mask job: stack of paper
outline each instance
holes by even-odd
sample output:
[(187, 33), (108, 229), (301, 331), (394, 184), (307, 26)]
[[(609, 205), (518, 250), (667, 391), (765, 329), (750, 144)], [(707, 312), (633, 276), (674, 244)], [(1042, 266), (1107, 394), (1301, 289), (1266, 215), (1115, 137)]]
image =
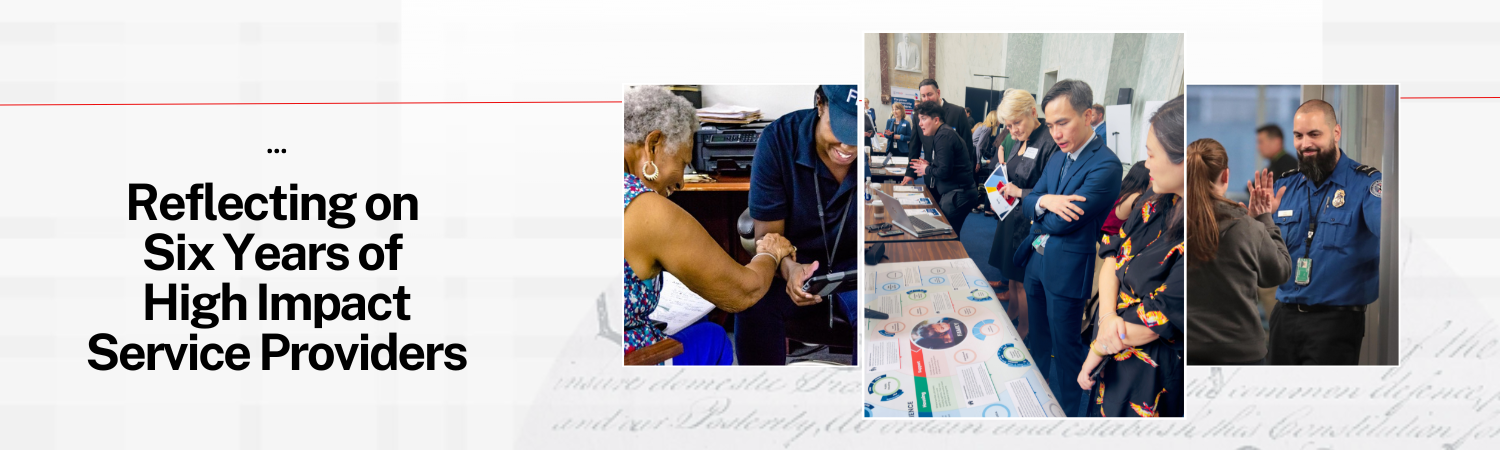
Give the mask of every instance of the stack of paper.
[(697, 116), (700, 121), (710, 123), (748, 124), (761, 118), (761, 113), (758, 108), (732, 105), (715, 104), (715, 105), (697, 110)]
[(650, 314), (649, 318), (669, 323), (665, 332), (668, 335), (673, 335), (702, 318), (715, 309), (714, 305), (689, 289), (681, 282), (669, 273), (663, 272), (663, 286), (656, 309)]

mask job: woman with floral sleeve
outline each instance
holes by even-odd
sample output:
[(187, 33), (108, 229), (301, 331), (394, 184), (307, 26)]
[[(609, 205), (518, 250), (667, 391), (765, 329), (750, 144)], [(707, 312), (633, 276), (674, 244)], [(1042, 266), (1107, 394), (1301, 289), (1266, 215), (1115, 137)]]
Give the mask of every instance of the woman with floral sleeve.
[(1181, 95), (1163, 105), (1151, 119), (1147, 142), (1148, 156), (1145, 165), (1151, 174), (1154, 191), (1159, 193), (1134, 210), (1118, 234), (1103, 236), (1099, 253), (1106, 267), (1099, 279), (1099, 308), (1095, 338), (1078, 380), (1081, 388), (1092, 389), (1087, 410), (1090, 416), (1117, 417), (1181, 417), (1183, 413), (1183, 326), (1185, 265), (1184, 216), (1184, 103)]

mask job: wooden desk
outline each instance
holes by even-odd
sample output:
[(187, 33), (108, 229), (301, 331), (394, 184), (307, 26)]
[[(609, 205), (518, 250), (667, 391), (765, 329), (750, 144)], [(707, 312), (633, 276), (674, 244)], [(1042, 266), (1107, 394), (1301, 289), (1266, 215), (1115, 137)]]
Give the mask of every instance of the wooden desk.
[[(921, 238), (914, 237), (908, 233), (889, 237), (881, 237), (867, 229), (865, 233), (865, 242), (898, 242), (931, 241), (957, 240), (959, 236), (955, 233), (951, 233)], [(878, 220), (874, 219), (874, 206), (868, 204), (864, 205), (864, 224), (871, 225), (890, 222), (890, 217), (889, 211), (884, 219)], [(903, 205), (905, 209), (939, 209), (937, 199), (933, 197), (929, 189), (923, 186), (921, 193), (933, 203), (929, 205)], [(888, 194), (892, 194), (894, 185), (888, 183), (881, 189)], [(946, 224), (950, 224), (945, 216), (937, 216), (938, 220)], [(892, 225), (894, 229), (900, 229)]]
[(954, 240), (947, 241), (925, 242), (909, 242), (889, 243), (885, 244), (887, 259), (881, 261), (882, 263), (927, 261), (970, 258), (960, 241)]
[(713, 177), (718, 181), (714, 183), (684, 183), (682, 189), (678, 192), (748, 192), (750, 185), (750, 179), (748, 175), (724, 175)]
[(684, 183), (683, 188), (675, 193), (669, 198), (693, 216), (725, 251), (741, 264), (747, 264), (753, 254), (744, 250), (740, 243), (737, 228), (737, 221), (740, 215), (748, 207), (749, 175), (734, 176), (723, 175), (714, 177), (719, 182), (711, 183)]
[(909, 170), (901, 174), (896, 174), (887, 172), (884, 167), (873, 167), (868, 169), (872, 181), (881, 182), (888, 181), (895, 182), (899, 182), (911, 172)]

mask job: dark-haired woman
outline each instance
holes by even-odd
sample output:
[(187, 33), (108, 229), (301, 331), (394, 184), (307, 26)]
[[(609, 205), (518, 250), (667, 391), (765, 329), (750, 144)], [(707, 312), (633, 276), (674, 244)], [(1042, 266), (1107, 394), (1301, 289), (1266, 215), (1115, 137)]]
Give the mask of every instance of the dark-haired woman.
[(1184, 209), (1185, 186), (1183, 132), (1184, 112), (1182, 95), (1165, 103), (1150, 120), (1151, 129), (1147, 136), (1148, 159), (1144, 163), (1150, 174), (1155, 194), (1132, 213), (1118, 234), (1103, 237), (1099, 253), (1107, 268), (1099, 279), (1099, 309), (1095, 337), (1077, 381), (1082, 388), (1091, 390), (1086, 410), (1089, 416), (1118, 417), (1181, 417), (1183, 413), (1183, 299), (1185, 274)]
[(1107, 218), (1101, 230), (1104, 235), (1117, 234), (1132, 210), (1138, 199), (1149, 192), (1151, 179), (1148, 171), (1144, 165), (1144, 161), (1136, 163), (1131, 167), (1122, 181), (1120, 194), (1116, 202), (1113, 214)]
[[(1226, 151), (1220, 143), (1212, 139), (1199, 139), (1188, 146), (1188, 241), (1193, 249), (1188, 263), (1189, 297), (1195, 318), (1187, 328), (1194, 365), (1264, 365), (1267, 350), (1265, 329), (1261, 325), (1258, 307), (1258, 288), (1274, 287), (1285, 282), (1292, 270), (1291, 259), (1278, 227), (1273, 223), (1271, 215), (1279, 206), (1281, 196), (1272, 194), (1269, 189), (1255, 189), (1252, 184), (1250, 205), (1236, 204), (1223, 197), (1228, 187), (1229, 172)], [(1254, 175), (1261, 186), (1271, 186), (1274, 180), (1270, 171), (1262, 170)]]

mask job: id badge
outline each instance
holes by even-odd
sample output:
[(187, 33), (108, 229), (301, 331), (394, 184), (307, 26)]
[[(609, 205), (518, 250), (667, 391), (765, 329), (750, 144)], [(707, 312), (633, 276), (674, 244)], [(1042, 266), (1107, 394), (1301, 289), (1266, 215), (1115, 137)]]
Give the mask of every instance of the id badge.
[(1044, 248), (1047, 241), (1050, 235), (1041, 235), (1034, 240), (1032, 244), (1035, 250), (1039, 254), (1044, 254)]
[(1298, 258), (1295, 275), (1295, 283), (1298, 285), (1308, 285), (1310, 281), (1311, 258)]

